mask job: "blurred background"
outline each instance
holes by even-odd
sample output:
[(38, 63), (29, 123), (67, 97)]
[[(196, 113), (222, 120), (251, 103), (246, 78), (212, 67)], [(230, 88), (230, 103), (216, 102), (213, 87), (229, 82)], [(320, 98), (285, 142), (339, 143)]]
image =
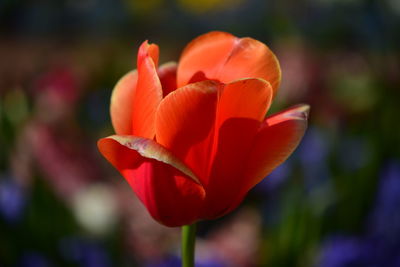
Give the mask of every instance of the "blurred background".
[(34, 1), (0, 0), (0, 266), (26, 266), (33, 267), (66, 266), (98, 267), (109, 266), (179, 266), (180, 229), (163, 227), (152, 220), (124, 180), (99, 154), (96, 147), (97, 139), (113, 133), (109, 116), (109, 103), (111, 91), (118, 79), (135, 66), (137, 49), (142, 41), (147, 39), (160, 45), (161, 63), (179, 59), (180, 52), (187, 42), (200, 34), (213, 30), (224, 30), (241, 37), (249, 36), (267, 43), (280, 59), (283, 73), (283, 82), (271, 112), (302, 102), (311, 104), (310, 125), (302, 143), (290, 158), (250, 192), (244, 203), (233, 213), (219, 220), (199, 223), (197, 244), (197, 266), (328, 266), (400, 266), (400, 0), (304, 0), (300, 1), (244, 0), (38, 0)]

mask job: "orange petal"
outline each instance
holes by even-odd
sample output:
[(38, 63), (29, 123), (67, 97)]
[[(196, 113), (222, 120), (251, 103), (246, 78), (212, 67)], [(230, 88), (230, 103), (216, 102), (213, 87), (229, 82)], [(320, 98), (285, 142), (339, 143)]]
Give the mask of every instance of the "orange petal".
[(153, 61), (153, 62), (156, 67), (158, 66), (159, 52), (159, 47), (155, 44), (149, 44), (147, 40), (143, 42), (139, 48), (138, 52), (137, 61), (137, 66), (140, 66), (144, 59), (149, 56)]
[(157, 61), (156, 54), (158, 57), (158, 49), (155, 49), (154, 46), (149, 45), (145, 41), (139, 49), (138, 58), (138, 77), (136, 90), (133, 103), (132, 120), (132, 131), (134, 135), (152, 139), (155, 133), (155, 128), (154, 123), (156, 110), (163, 97), (161, 83), (158, 77), (154, 61)]
[(221, 66), (229, 56), (234, 46), (234, 44), (237, 39), (236, 37), (228, 33), (215, 31), (200, 36), (196, 38), (187, 45), (182, 54), (179, 62), (177, 78), (179, 88), (189, 83), (193, 76), (202, 72), (206, 75), (207, 79), (215, 79), (216, 73), (218, 73)]
[(307, 127), (307, 121), (309, 110), (309, 105), (297, 105), (279, 113), (271, 116), (267, 118), (261, 127), (255, 139), (247, 161), (247, 165), (245, 173), (248, 184), (242, 189), (246, 192), (258, 183), (274, 169), (286, 160), (296, 148), (304, 134)]
[(220, 97), (218, 105), (213, 149), (211, 155), (211, 161), (209, 178), (208, 182), (204, 184), (207, 191), (206, 205), (204, 218), (214, 218), (224, 214), (234, 200), (243, 184), (243, 177), (244, 165), (249, 149), (267, 110), (270, 105), (272, 96), (272, 90), (270, 85), (263, 80), (257, 79), (244, 79), (226, 85)]
[(217, 129), (227, 120), (233, 118), (242, 118), (253, 119), (261, 122), (264, 118), (271, 104), (272, 96), (272, 92), (271, 85), (267, 82), (261, 79), (253, 78), (248, 78), (246, 79), (241, 79), (230, 83), (226, 85), (221, 92), (218, 103), (217, 124)]
[(218, 79), (223, 82), (231, 81), (240, 78), (254, 77), (255, 78), (261, 78), (269, 82), (271, 85), (275, 96), (279, 87), (281, 79), (281, 71), (279, 63), (276, 57), (270, 49), (263, 43), (251, 38), (241, 38), (236, 44), (229, 57), (222, 67), (218, 75)]
[(198, 179), (189, 168), (173, 155), (166, 149), (152, 140), (133, 136), (119, 136), (115, 135), (106, 138), (100, 139), (98, 143), (99, 150), (103, 155), (125, 178), (153, 217), (155, 219), (161, 223), (168, 226), (179, 226), (192, 223), (198, 219), (199, 213), (199, 208), (202, 204), (205, 196), (205, 192)]
[(112, 124), (116, 133), (121, 135), (126, 134), (132, 134), (132, 111), (133, 99), (135, 94), (137, 82), (137, 70), (132, 70), (123, 76), (118, 82), (114, 88), (112, 94), (111, 98), (110, 111)]
[(178, 69), (178, 87), (188, 83), (192, 78), (198, 80), (198, 76), (204, 79), (214, 79), (224, 83), (228, 83), (235, 80), (243, 78), (260, 78), (264, 79), (270, 83), (273, 89), (275, 96), (281, 80), (281, 72), (278, 60), (270, 49), (266, 45), (261, 42), (251, 38), (238, 38), (225, 32), (211, 32), (195, 39), (186, 47), (181, 57)]
[(169, 62), (162, 65), (158, 68), (158, 75), (162, 86), (163, 94), (164, 97), (177, 88), (176, 76), (177, 70), (177, 63), (175, 62)]
[[(125, 135), (132, 134), (132, 115), (134, 96), (136, 91), (137, 79), (138, 75), (136, 70), (132, 70), (123, 76), (114, 87), (111, 98), (110, 111), (112, 124), (116, 133), (120, 135)], [(176, 74), (177, 64), (174, 62), (169, 62), (160, 66), (157, 71), (161, 84), (162, 84), (163, 94), (166, 95), (176, 89)]]
[(218, 88), (222, 85), (212, 81), (201, 81), (203, 82), (193, 83), (178, 89), (166, 96), (162, 101), (158, 109), (156, 119), (156, 137), (157, 141), (168, 149), (181, 159), (203, 180), (206, 175), (207, 167), (211, 145), (215, 116), (218, 93)]

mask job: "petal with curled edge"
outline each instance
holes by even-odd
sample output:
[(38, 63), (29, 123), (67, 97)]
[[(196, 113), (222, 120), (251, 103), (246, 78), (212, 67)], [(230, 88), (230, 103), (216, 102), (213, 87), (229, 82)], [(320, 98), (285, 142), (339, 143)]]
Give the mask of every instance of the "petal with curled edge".
[(161, 102), (157, 111), (156, 120), (156, 137), (157, 141), (173, 153), (190, 167), (198, 175), (201, 180), (205, 180), (209, 160), (214, 130), (215, 115), (218, 96), (218, 89), (223, 85), (213, 81), (204, 81), (190, 84), (176, 90), (165, 97)]
[(203, 203), (205, 196), (205, 191), (199, 180), (188, 167), (166, 149), (162, 146), (150, 139), (132, 136), (122, 136), (114, 135), (99, 140), (98, 145), (99, 149), (102, 154), (124, 177), (128, 182), (139, 198), (147, 208), (154, 219), (167, 226), (179, 226), (189, 224), (199, 219), (199, 209)]
[(180, 87), (192, 81), (198, 81), (202, 79), (214, 79), (224, 83), (228, 83), (241, 78), (260, 78), (268, 81), (271, 85), (275, 96), (281, 81), (281, 72), (279, 63), (273, 52), (263, 43), (251, 38), (239, 38), (224, 32), (211, 32), (200, 36), (192, 41), (184, 50), (181, 57), (178, 68), (178, 86)]
[[(220, 67), (226, 60), (233, 49), (236, 37), (228, 33), (215, 31), (200, 36), (191, 41), (185, 48), (180, 58), (178, 68), (177, 79), (178, 87), (181, 87), (191, 82), (200, 81), (195, 77), (203, 75), (207, 76), (202, 78), (202, 80), (210, 79), (214, 79)], [(194, 77), (197, 80), (193, 80)]]
[(248, 183), (244, 189), (246, 192), (257, 184), (273, 170), (287, 159), (292, 153), (298, 145), (304, 134), (307, 127), (307, 123), (309, 110), (309, 105), (301, 104), (270, 116), (265, 120), (257, 134), (248, 157), (246, 171), (245, 173), (247, 178)]
[(204, 182), (207, 192), (206, 205), (204, 211), (204, 218), (213, 218), (222, 216), (233, 201), (243, 184), (243, 175), (244, 163), (246, 159), (253, 140), (266, 113), (270, 105), (272, 96), (272, 89), (269, 83), (260, 79), (242, 79), (226, 85), (220, 95), (217, 108), (214, 139), (212, 151), (210, 157), (209, 174), (208, 181)]
[(241, 182), (239, 182), (240, 186), (235, 192), (235, 196), (230, 203), (230, 206), (225, 209), (223, 215), (232, 211), (241, 203), (248, 191), (258, 183), (275, 168), (286, 160), (298, 145), (304, 133), (307, 126), (307, 121), (309, 105), (297, 105), (287, 110), (271, 116), (267, 118), (261, 126), (256, 136), (253, 140), (250, 152), (246, 155), (244, 172), (240, 173)]
[(154, 123), (156, 110), (163, 97), (162, 86), (156, 70), (156, 61), (158, 61), (158, 47), (156, 50), (154, 45), (148, 45), (146, 40), (141, 46), (138, 53), (138, 75), (136, 91), (133, 101), (132, 118), (132, 135), (153, 139), (155, 132), (155, 127)]
[(218, 74), (218, 78), (223, 82), (232, 81), (241, 78), (246, 78), (250, 77), (263, 79), (269, 82), (273, 90), (274, 95), (275, 97), (281, 81), (281, 71), (279, 62), (271, 50), (263, 43), (254, 39), (246, 37), (239, 39), (239, 41), (235, 43), (235, 46), (230, 55)]

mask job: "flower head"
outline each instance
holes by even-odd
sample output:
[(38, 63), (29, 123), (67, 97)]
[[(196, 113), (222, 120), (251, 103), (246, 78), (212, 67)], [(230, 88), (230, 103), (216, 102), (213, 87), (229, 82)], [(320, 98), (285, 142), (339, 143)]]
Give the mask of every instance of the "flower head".
[(125, 178), (154, 218), (166, 226), (179, 226), (189, 224), (201, 219), (213, 219), (228, 213), (238, 206), (248, 191), (288, 157), (298, 144), (306, 129), (308, 105), (299, 105), (264, 119), (279, 86), (281, 77), (279, 64), (275, 56), (265, 44), (251, 38), (239, 38), (225, 32), (210, 32), (195, 39), (185, 48), (178, 64), (170, 63), (158, 66), (158, 46), (144, 42), (139, 49), (136, 69), (123, 76), (113, 91), (110, 108), (112, 121), (116, 134), (99, 140), (98, 146), (101, 153)]

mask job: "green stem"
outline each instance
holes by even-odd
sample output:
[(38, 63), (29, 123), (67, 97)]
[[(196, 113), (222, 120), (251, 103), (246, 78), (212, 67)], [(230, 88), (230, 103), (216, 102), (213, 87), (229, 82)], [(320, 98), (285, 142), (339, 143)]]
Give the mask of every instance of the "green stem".
[(191, 224), (193, 225), (186, 225), (182, 227), (182, 244), (181, 242), (182, 250), (182, 267), (194, 267), (195, 250), (196, 224)]

